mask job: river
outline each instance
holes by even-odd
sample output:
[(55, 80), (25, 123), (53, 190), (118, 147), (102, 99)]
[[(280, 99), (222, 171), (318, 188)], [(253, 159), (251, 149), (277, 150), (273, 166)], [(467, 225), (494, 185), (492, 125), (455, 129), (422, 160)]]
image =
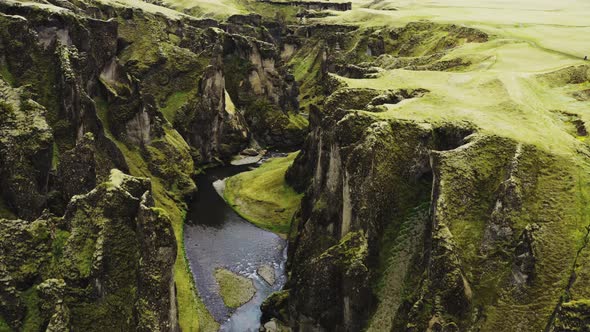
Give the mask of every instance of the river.
[[(281, 289), (285, 282), (286, 241), (274, 233), (261, 229), (246, 221), (234, 212), (220, 196), (224, 188), (223, 178), (248, 170), (248, 166), (231, 166), (209, 170), (197, 178), (198, 191), (192, 201), (185, 223), (184, 234), (185, 250), (199, 294), (216, 321), (220, 323), (220, 331), (244, 332), (249, 331), (258, 331), (261, 317), (260, 305), (271, 293)], [(226, 307), (219, 293), (219, 289), (213, 273), (218, 266), (252, 279), (256, 289), (256, 294), (249, 302), (234, 310)], [(276, 280), (272, 286), (267, 283), (257, 274), (257, 269), (264, 264), (272, 266), (275, 272)]]

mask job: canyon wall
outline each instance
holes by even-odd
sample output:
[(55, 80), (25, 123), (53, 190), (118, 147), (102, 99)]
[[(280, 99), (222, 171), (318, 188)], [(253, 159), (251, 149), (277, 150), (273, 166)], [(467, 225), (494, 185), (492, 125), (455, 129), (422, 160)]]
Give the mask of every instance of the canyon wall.
[(88, 1), (59, 1), (52, 4), (7, 2), (0, 3), (0, 219), (0, 268), (3, 285), (0, 290), (0, 329), (29, 330), (109, 330), (170, 331), (215, 328), (205, 309), (201, 310), (183, 253), (181, 236), (186, 200), (197, 189), (192, 179), (202, 165), (227, 163), (244, 148), (293, 148), (301, 144), (307, 129), (307, 120), (299, 114), (297, 85), (279, 55), (283, 26), (263, 20), (258, 15), (236, 16), (223, 23), (207, 19), (200, 20), (180, 13), (169, 15), (115, 3)]

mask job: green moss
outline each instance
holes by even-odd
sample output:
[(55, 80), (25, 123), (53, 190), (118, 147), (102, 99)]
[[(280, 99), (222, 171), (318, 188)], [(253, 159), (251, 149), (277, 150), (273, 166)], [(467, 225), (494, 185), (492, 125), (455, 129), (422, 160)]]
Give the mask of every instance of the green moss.
[(271, 313), (271, 315), (284, 322), (288, 321), (289, 314), (288, 309), (289, 294), (289, 290), (283, 290), (274, 292), (265, 299), (261, 305), (261, 310), (265, 313)]
[(289, 123), (286, 128), (288, 130), (303, 130), (309, 127), (309, 123), (308, 119), (300, 114), (295, 114), (289, 111), (288, 115), (289, 119)]
[(77, 253), (77, 267), (80, 272), (83, 276), (89, 276), (92, 266), (93, 259), (93, 255), (95, 251), (95, 243), (91, 238), (87, 238), (84, 242), (80, 252)]
[(59, 66), (54, 58), (38, 50), (33, 50), (30, 55), (32, 62), (29, 69), (19, 79), (19, 84), (29, 84), (34, 97), (33, 99), (45, 107), (47, 111), (47, 121), (53, 130), (54, 139), (60, 151), (65, 151), (74, 147), (75, 143), (75, 130), (73, 130), (70, 123), (65, 119), (67, 118), (62, 109), (62, 97), (60, 93), (56, 92), (55, 87), (58, 86), (58, 75)]
[(66, 242), (70, 235), (71, 234), (67, 231), (58, 229), (54, 238), (52, 242), (52, 252), (54, 264), (58, 263), (59, 261), (63, 256), (63, 250)]
[[(141, 88), (143, 93), (154, 96), (158, 105), (163, 105), (161, 111), (171, 124), (174, 120), (175, 114), (182, 105), (187, 101), (190, 91), (194, 89), (210, 59), (209, 54), (195, 54), (187, 48), (178, 46), (181, 37), (169, 32), (165, 20), (147, 15), (140, 19), (128, 20), (120, 19), (119, 31), (122, 38), (133, 41), (120, 55), (121, 61), (132, 74), (141, 80)], [(133, 106), (130, 111), (134, 110)]]
[(270, 4), (265, 3), (260, 1), (242, 1), (243, 4), (246, 10), (251, 13), (256, 13), (271, 21), (279, 22), (285, 24), (292, 24), (297, 23), (298, 19), (296, 16), (300, 9), (296, 6), (278, 6)]
[(0, 63), (0, 75), (9, 85), (14, 86), (16, 82), (14, 77), (11, 73), (6, 65), (2, 63)]
[(26, 314), (22, 330), (25, 331), (40, 331), (43, 326), (44, 322), (43, 318), (41, 316), (39, 306), (39, 299), (36, 287), (32, 287), (21, 294), (23, 298), (27, 308)]
[(319, 199), (318, 199), (314, 202), (313, 211), (317, 213), (320, 213), (325, 210), (328, 206), (327, 200), (326, 199), (324, 195), (321, 195)]
[(127, 318), (132, 317), (133, 303), (134, 299), (133, 295), (137, 291), (133, 288), (127, 287), (118, 290), (115, 294), (109, 294), (95, 302), (91, 303), (76, 303), (70, 304), (72, 319), (73, 330), (84, 331), (123, 330), (131, 330), (131, 323)]
[(220, 268), (215, 269), (215, 277), (220, 288), (220, 294), (226, 306), (233, 308), (238, 308), (250, 300), (254, 295), (256, 291), (252, 280), (234, 273), (226, 269)]
[(299, 85), (300, 93), (300, 109), (309, 113), (309, 106), (313, 104), (318, 104), (325, 99), (325, 92), (321, 83), (321, 57), (324, 44), (318, 41), (309, 41), (301, 47), (289, 61), (289, 65), (292, 67), (292, 71)]
[(352, 232), (348, 232), (345, 236), (341, 238), (339, 243), (329, 248), (320, 255), (316, 260), (332, 260), (330, 264), (335, 264), (344, 268), (362, 266), (363, 270), (368, 270), (364, 263), (368, 253), (368, 245), (366, 235), (361, 231), (354, 231)]
[(288, 233), (292, 216), (299, 206), (302, 196), (285, 183), (285, 172), (298, 154), (292, 152), (288, 157), (274, 158), (252, 171), (241, 173), (230, 178), (226, 182), (224, 197), (228, 203), (236, 212), (249, 221), (258, 226), (283, 235)]
[(11, 332), (13, 331), (10, 327), (6, 322), (2, 316), (0, 316), (0, 332)]
[(374, 293), (378, 301), (376, 309), (368, 325), (367, 331), (376, 331), (393, 330), (393, 317), (390, 312), (397, 310), (404, 300), (412, 294), (414, 290), (419, 288), (420, 278), (415, 277), (422, 274), (419, 260), (425, 227), (429, 220), (430, 202), (425, 202), (408, 212), (406, 217), (401, 217), (402, 223), (392, 222), (385, 230), (380, 244), (379, 255), (379, 267), (377, 273), (378, 277), (374, 285)]
[[(243, 113), (251, 132), (263, 139), (267, 137), (271, 137), (267, 144), (275, 144), (279, 145), (285, 143), (291, 146), (303, 141), (307, 128), (308, 123), (306, 118), (300, 114), (290, 112), (284, 112), (277, 106), (271, 103), (267, 100), (263, 98), (257, 98), (256, 100), (248, 100)], [(279, 134), (282, 137), (272, 139)]]
[(554, 324), (554, 331), (586, 331), (590, 326), (590, 300), (586, 299), (575, 301), (563, 303)]
[(178, 110), (187, 102), (189, 97), (189, 93), (181, 91), (179, 92), (175, 92), (167, 98), (166, 103), (165, 101), (165, 106), (160, 109), (162, 113), (163, 113), (165, 117), (170, 123), (174, 123), (175, 116)]
[(125, 96), (129, 95), (133, 92), (132, 91), (130, 86), (124, 83), (116, 81), (108, 81), (102, 78), (99, 78), (99, 80), (108, 91), (113, 95), (118, 97), (119, 96)]
[(163, 23), (154, 19), (144, 18), (127, 22), (123, 19), (119, 19), (119, 36), (128, 40), (132, 40), (135, 42), (123, 51), (120, 58), (123, 63), (129, 62), (133, 63), (132, 71), (137, 74), (145, 72), (160, 59), (161, 53), (161, 48), (153, 43), (156, 41), (163, 41), (167, 39), (167, 35), (163, 26)]

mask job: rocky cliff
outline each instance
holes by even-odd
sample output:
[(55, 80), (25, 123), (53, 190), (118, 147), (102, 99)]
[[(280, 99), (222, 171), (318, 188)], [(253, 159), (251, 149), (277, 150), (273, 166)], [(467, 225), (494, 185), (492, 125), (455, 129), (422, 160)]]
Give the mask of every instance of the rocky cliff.
[[(288, 282), (285, 289), (271, 296), (263, 305), (264, 319), (302, 331), (573, 331), (586, 329), (589, 321), (589, 157), (587, 119), (589, 65), (567, 51), (551, 49), (566, 42), (565, 38), (553, 44), (531, 39), (536, 32), (528, 24), (514, 23), (520, 31), (508, 33), (478, 16), (480, 31), (453, 17), (434, 23), (400, 11), (387, 1), (366, 2), (359, 11), (348, 3), (241, 1), (237, 14), (220, 21), (192, 16), (199, 9), (173, 10), (188, 4), (163, 1), (57, 0), (24, 2), (4, 0), (0, 6), (0, 330), (107, 330), (174, 331), (215, 330), (216, 326), (196, 294), (183, 252), (182, 227), (187, 198), (197, 189), (192, 179), (202, 165), (223, 164), (246, 148), (303, 149), (287, 173), (288, 182), (305, 195), (289, 234)], [(342, 13), (315, 12), (329, 7)], [(552, 41), (563, 32), (546, 35)], [(259, 7), (260, 14), (246, 14)]]
[[(427, 330), (501, 329), (508, 320), (524, 329), (537, 330), (544, 329), (565, 287), (555, 281), (569, 279), (579, 247), (574, 243), (557, 243), (549, 238), (567, 238), (569, 230), (562, 224), (569, 210), (576, 211), (576, 204), (556, 192), (574, 190), (575, 167), (564, 167), (564, 161), (530, 146), (499, 137), (480, 134), (472, 124), (441, 124), (394, 120), (385, 121), (366, 112), (345, 111), (356, 103), (342, 97), (349, 95), (358, 96), (364, 92), (350, 90), (328, 99), (322, 112), (316, 109), (312, 112), (311, 133), (302, 152), (286, 176), (297, 187), (307, 189), (300, 210), (294, 217), (290, 237), (288, 293), (275, 294), (268, 302), (284, 299), (269, 310), (298, 330)], [(528, 310), (532, 310), (544, 320), (536, 319)], [(515, 311), (514, 307), (526, 307), (527, 311)], [(538, 210), (538, 203), (546, 207)]]
[(33, 221), (1, 219), (0, 226), (3, 236), (0, 246), (2, 259), (3, 289), (1, 310), (7, 323), (11, 328), (31, 331), (45, 328), (50, 331), (119, 329), (147, 331), (178, 331), (178, 317), (172, 267), (176, 257), (176, 244), (169, 219), (163, 211), (154, 207), (149, 180), (128, 176), (117, 170), (113, 170), (108, 181), (99, 185), (86, 194), (74, 196), (68, 205), (63, 218), (45, 214)]
[(162, 331), (211, 329), (214, 324), (195, 293), (183, 253), (181, 238), (186, 198), (196, 190), (192, 177), (201, 165), (225, 163), (245, 148), (295, 147), (303, 142), (307, 121), (299, 113), (297, 84), (279, 54), (284, 25), (269, 22), (256, 15), (236, 16), (224, 22), (196, 18), (156, 6), (90, 1), (25, 2), (4, 1), (0, 5), (0, 210), (2, 243), (0, 268), (5, 287), (1, 288), (0, 327), (18, 330), (121, 330)]
[[(310, 132), (300, 154), (287, 173), (289, 184), (305, 193), (299, 212), (295, 214), (289, 238), (288, 281), (286, 290), (272, 295), (263, 306), (265, 321), (272, 317), (298, 331), (540, 331), (578, 331), (587, 321), (585, 306), (587, 286), (582, 285), (587, 265), (579, 259), (587, 254), (586, 175), (580, 173), (588, 154), (587, 147), (577, 147), (574, 156), (548, 150), (498, 131), (479, 127), (480, 121), (433, 115), (448, 99), (436, 99), (437, 92), (424, 88), (394, 88), (408, 71), (448, 72), (472, 72), (474, 58), (453, 59), (445, 55), (464, 43), (485, 43), (492, 37), (480, 31), (456, 26), (413, 23), (402, 28), (373, 30), (331, 26), (337, 33), (322, 35), (328, 27), (305, 27), (304, 35), (312, 41), (297, 47), (292, 58), (305, 62), (297, 72), (302, 82), (302, 95), (310, 97)], [(587, 67), (578, 72), (573, 68), (535, 77), (560, 77), (562, 84), (579, 84), (588, 80)], [(429, 115), (403, 118), (402, 112), (413, 108), (406, 105), (423, 105)], [(559, 134), (569, 139), (578, 135), (566, 129)], [(452, 75), (443, 74), (443, 84), (452, 84)], [(418, 80), (407, 85), (429, 86)], [(487, 89), (482, 84), (478, 93)]]

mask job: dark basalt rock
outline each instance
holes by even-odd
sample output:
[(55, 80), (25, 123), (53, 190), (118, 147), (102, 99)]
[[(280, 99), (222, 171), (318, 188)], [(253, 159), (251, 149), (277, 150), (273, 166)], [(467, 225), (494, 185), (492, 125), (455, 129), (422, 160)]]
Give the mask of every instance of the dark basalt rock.
[(26, 313), (26, 307), (20, 295), (12, 278), (6, 269), (5, 265), (3, 263), (0, 267), (0, 312), (2, 312), (4, 319), (9, 326), (14, 329), (20, 328)]
[(72, 196), (89, 192), (96, 186), (97, 176), (97, 168), (95, 154), (94, 139), (91, 133), (87, 133), (78, 143), (75, 148), (62, 154), (57, 171), (57, 178), (61, 180), (60, 186), (64, 201), (68, 202)]
[(241, 25), (248, 25), (256, 27), (260, 26), (262, 22), (262, 16), (257, 14), (250, 14), (246, 15), (233, 15), (228, 18), (227, 21), (232, 24)]
[(536, 261), (534, 246), (534, 231), (539, 227), (536, 225), (528, 225), (522, 233), (516, 246), (514, 253), (514, 264), (512, 270), (513, 278), (513, 282), (517, 285), (521, 287), (532, 284), (534, 280), (536, 267), (535, 265)]

